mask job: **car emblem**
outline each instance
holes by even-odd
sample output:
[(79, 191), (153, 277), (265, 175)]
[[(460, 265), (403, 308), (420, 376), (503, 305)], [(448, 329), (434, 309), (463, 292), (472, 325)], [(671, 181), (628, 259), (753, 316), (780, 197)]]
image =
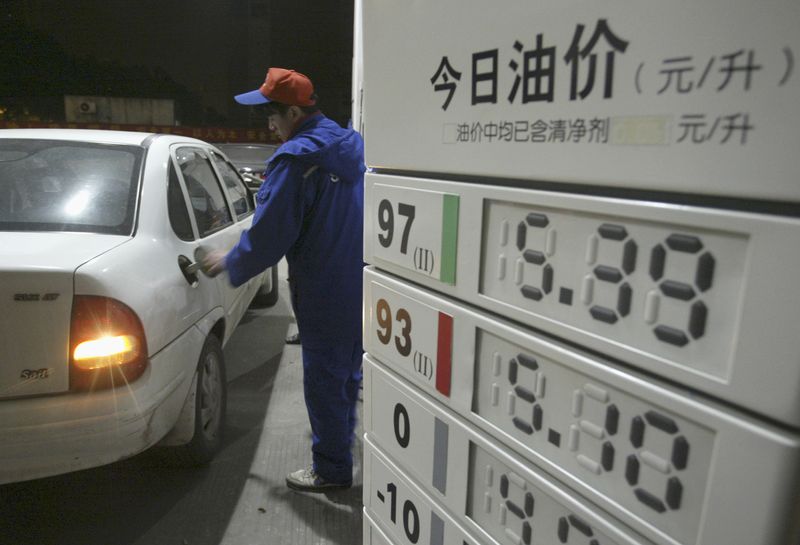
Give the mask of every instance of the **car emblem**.
[(51, 369), (47, 368), (43, 368), (39, 369), (26, 369), (22, 370), (20, 374), (20, 378), (24, 380), (37, 380), (49, 378)]
[(14, 301), (23, 302), (48, 301), (55, 301), (61, 295), (58, 293), (47, 293), (43, 294), (33, 293), (16, 293), (13, 297)]

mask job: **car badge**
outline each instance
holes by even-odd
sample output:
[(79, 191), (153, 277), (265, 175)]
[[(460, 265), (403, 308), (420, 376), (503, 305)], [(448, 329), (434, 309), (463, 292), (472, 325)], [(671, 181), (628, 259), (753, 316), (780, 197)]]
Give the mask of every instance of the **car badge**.
[(16, 293), (13, 297), (14, 301), (21, 302), (51, 301), (57, 300), (60, 295), (59, 293), (47, 293), (43, 294), (33, 293)]

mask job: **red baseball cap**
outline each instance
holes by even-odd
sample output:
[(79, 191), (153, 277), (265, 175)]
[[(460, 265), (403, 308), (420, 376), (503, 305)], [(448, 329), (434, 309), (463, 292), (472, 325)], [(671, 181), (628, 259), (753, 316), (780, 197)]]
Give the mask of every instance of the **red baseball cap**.
[(296, 71), (280, 68), (269, 68), (265, 80), (259, 89), (238, 95), (233, 98), (240, 104), (251, 105), (265, 104), (273, 101), (288, 105), (301, 106), (311, 106), (315, 104), (313, 84), (308, 77)]

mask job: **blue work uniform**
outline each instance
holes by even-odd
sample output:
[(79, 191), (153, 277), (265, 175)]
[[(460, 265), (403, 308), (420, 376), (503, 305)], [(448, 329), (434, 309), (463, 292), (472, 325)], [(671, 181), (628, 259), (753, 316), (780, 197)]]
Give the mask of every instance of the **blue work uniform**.
[(351, 483), (353, 466), (351, 450), (356, 422), (356, 405), (361, 377), (362, 342), (361, 338), (363, 246), (363, 179), (365, 170), (362, 138), (357, 132), (343, 128), (320, 113), (306, 119), (268, 161), (265, 179), (256, 196), (257, 205), (252, 224), (225, 258), (231, 284), (237, 286), (275, 264), (285, 255), (288, 263), (290, 291), (302, 343), (305, 400), (311, 425), (314, 469), (326, 482)]

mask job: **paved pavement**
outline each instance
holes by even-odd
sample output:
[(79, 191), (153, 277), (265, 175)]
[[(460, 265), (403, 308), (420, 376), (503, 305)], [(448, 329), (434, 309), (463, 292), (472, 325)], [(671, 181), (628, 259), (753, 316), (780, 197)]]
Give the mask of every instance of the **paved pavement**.
[(285, 265), (279, 267), (281, 297), (275, 308), (249, 311), (225, 349), (229, 383), (228, 418), (224, 448), (207, 468), (189, 469), (170, 467), (156, 451), (108, 466), (46, 479), (0, 486), (0, 545), (157, 545), (360, 544), (362, 540), (361, 487), (361, 440), (353, 447), (358, 466), (352, 489), (324, 494), (298, 493), (285, 488), (285, 474), (310, 464), (310, 429), (302, 397), (302, 366), (300, 346), (283, 344), (285, 335), (296, 330), (288, 301)]

